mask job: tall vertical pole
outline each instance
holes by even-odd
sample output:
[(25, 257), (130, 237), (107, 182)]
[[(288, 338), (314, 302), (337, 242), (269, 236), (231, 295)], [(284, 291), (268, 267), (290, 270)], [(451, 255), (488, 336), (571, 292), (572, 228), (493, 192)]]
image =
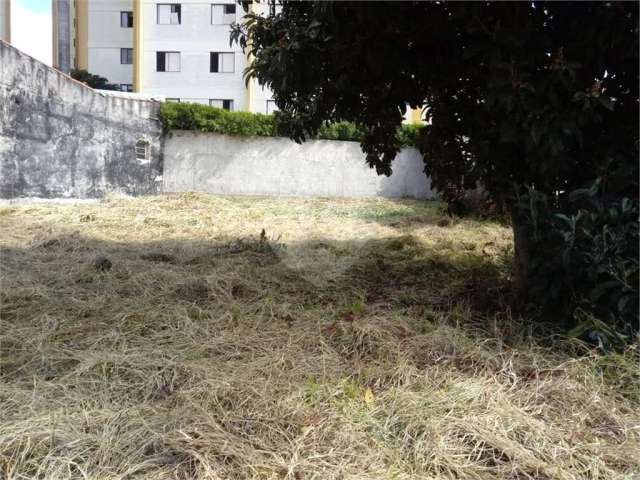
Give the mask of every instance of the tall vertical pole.
[[(254, 95), (254, 87), (255, 79), (249, 79), (246, 85), (246, 90), (245, 101), (246, 105), (244, 110), (250, 112), (252, 111)], [(248, 6), (248, 13), (255, 13), (255, 5), (252, 1)], [(250, 53), (247, 53), (247, 67), (252, 63), (253, 59)], [(250, 43), (246, 48), (251, 48)]]

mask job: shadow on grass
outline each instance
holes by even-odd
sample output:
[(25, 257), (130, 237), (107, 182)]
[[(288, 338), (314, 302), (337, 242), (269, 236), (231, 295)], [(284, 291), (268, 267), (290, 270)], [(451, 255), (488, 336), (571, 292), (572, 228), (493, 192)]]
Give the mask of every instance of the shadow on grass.
[[(508, 455), (515, 447), (535, 451), (529, 440), (542, 421), (531, 412), (548, 411), (545, 445), (565, 445), (566, 427), (553, 426), (593, 395), (592, 387), (574, 382), (568, 392), (552, 357), (537, 354), (535, 349), (507, 349), (500, 340), (522, 335), (508, 313), (508, 268), (499, 253), (483, 248), (466, 249), (450, 243), (426, 244), (410, 235), (364, 241), (314, 240), (283, 245), (263, 235), (212, 241), (164, 240), (141, 243), (118, 243), (70, 233), (40, 239), (29, 247), (2, 249), (2, 380), (11, 387), (2, 391), (1, 456), (17, 460), (14, 469), (26, 478), (96, 478), (115, 472), (124, 477), (134, 471), (145, 478), (203, 478), (213, 471), (218, 478), (261, 478), (286, 478), (291, 467), (310, 478), (389, 478), (400, 467), (409, 479), (417, 473), (433, 477), (453, 471), (466, 472), (476, 462), (475, 478), (491, 470), (500, 479), (516, 470), (532, 478), (542, 463), (515, 462)], [(609, 404), (594, 403), (587, 413), (597, 425), (611, 425)], [(311, 454), (300, 464), (300, 444)], [(530, 402), (513, 414), (517, 402)], [(594, 457), (587, 448), (580, 459)], [(541, 458), (556, 458), (542, 449)]]
[(361, 242), (353, 241), (317, 240), (301, 243), (280, 244), (263, 236), (232, 238), (216, 241), (167, 240), (144, 243), (121, 243), (90, 238), (73, 233), (44, 239), (26, 249), (2, 249), (3, 318), (13, 320), (58, 312), (114, 316), (121, 310), (185, 307), (193, 305), (209, 309), (247, 308), (267, 302), (290, 305), (305, 309), (336, 307), (356, 301), (385, 310), (405, 311), (412, 316), (445, 315), (457, 305), (464, 305), (475, 320), (504, 313), (509, 304), (509, 253), (488, 254), (484, 249), (456, 250), (450, 244), (425, 246), (410, 235)]

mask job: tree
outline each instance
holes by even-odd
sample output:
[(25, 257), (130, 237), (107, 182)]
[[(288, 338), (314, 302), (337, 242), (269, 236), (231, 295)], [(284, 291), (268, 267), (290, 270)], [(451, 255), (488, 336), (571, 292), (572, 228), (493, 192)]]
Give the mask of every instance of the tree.
[(92, 88), (96, 89), (107, 90), (121, 90), (120, 86), (116, 84), (112, 84), (105, 78), (98, 75), (91, 74), (87, 70), (77, 69), (72, 69), (70, 73), (71, 77), (87, 85)]
[(518, 286), (526, 289), (529, 276), (529, 251), (526, 225), (515, 207), (519, 192), (532, 188), (562, 204), (568, 191), (587, 186), (599, 178), (605, 195), (624, 195), (637, 199), (638, 109), (638, 3), (488, 2), (400, 2), (370, 3), (317, 1), (313, 2), (283, 2), (281, 12), (264, 17), (249, 12), (246, 24), (233, 26), (232, 36), (254, 59), (245, 74), (272, 88), (282, 127), (296, 142), (316, 133), (324, 121), (353, 121), (366, 132), (362, 144), (368, 164), (388, 176), (400, 147), (395, 134), (407, 104), (414, 108), (424, 106), (428, 127), (422, 130), (420, 145), (427, 173), (438, 190), (475, 187), (480, 182), (494, 200), (511, 211), (515, 244), (515, 269)]

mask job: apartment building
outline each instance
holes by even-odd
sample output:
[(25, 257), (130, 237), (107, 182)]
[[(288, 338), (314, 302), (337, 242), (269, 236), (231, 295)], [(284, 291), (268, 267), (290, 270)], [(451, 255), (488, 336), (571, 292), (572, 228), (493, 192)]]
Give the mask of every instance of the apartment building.
[[(201, 103), (235, 111), (247, 111), (272, 114), (276, 108), (271, 91), (253, 80), (246, 85), (243, 76), (248, 60), (239, 46), (229, 42), (230, 24), (244, 21), (244, 10), (233, 0), (52, 0), (53, 36), (53, 66), (67, 73), (73, 68), (83, 69), (106, 78), (126, 92), (137, 92), (149, 96), (163, 97), (168, 101)], [(422, 122), (422, 111), (407, 108), (404, 117), (405, 123)], [(276, 8), (269, 1), (250, 5), (254, 13), (267, 14), (270, 8)]]
[(11, 0), (0, 0), (0, 40), (10, 43), (11, 41)]
[[(151, 96), (162, 96), (169, 101), (202, 103), (232, 110), (272, 113), (275, 108), (270, 91), (253, 81), (246, 85), (242, 75), (248, 60), (238, 45), (229, 45), (230, 23), (243, 21), (244, 10), (232, 0), (53, 0), (53, 64), (62, 71), (79, 68), (104, 77), (125, 91), (139, 92)], [(269, 5), (259, 4), (253, 7), (259, 13), (267, 13)]]

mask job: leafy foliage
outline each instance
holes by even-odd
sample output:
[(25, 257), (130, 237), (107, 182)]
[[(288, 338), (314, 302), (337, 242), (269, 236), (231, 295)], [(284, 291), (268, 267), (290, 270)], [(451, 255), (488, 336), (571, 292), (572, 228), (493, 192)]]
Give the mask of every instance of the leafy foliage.
[[(572, 291), (573, 306), (585, 304), (612, 325), (628, 325), (627, 308), (633, 307), (626, 284), (637, 250), (631, 249), (629, 237), (638, 233), (637, 213), (632, 221), (628, 202), (638, 197), (637, 167), (638, 149), (638, 3), (585, 2), (578, 5), (562, 2), (379, 2), (374, 7), (362, 2), (282, 2), (282, 10), (265, 17), (248, 12), (248, 23), (233, 26), (232, 37), (255, 59), (245, 73), (272, 89), (287, 134), (299, 142), (316, 134), (325, 122), (352, 122), (362, 128), (362, 148), (371, 167), (388, 176), (401, 143), (396, 133), (406, 104), (414, 108), (423, 106), (428, 127), (417, 132), (417, 140), (434, 187), (458, 203), (464, 190), (481, 185), (498, 209), (510, 212), (514, 229), (515, 279), (521, 293), (527, 292), (529, 280), (561, 281), (558, 292)], [(600, 204), (580, 208), (558, 196), (558, 192), (571, 192), (592, 184), (600, 177), (604, 188)], [(538, 216), (522, 214), (515, 192), (524, 190), (552, 204)], [(538, 244), (528, 238), (540, 225), (531, 222), (542, 222), (549, 240)], [(556, 268), (566, 273), (560, 280), (553, 277)], [(625, 217), (624, 229), (617, 223)], [(588, 262), (598, 263), (593, 271)], [(613, 208), (620, 216), (607, 213)]]
[(96, 89), (107, 90), (120, 90), (120, 86), (116, 84), (112, 84), (105, 78), (98, 75), (91, 74), (87, 70), (77, 69), (72, 69), (70, 73), (71, 77), (87, 85), (92, 88)]
[(210, 132), (244, 136), (274, 136), (276, 132), (273, 116), (243, 112), (233, 112), (210, 106), (192, 103), (181, 103), (167, 102), (162, 105), (161, 112), (164, 124), (167, 129), (197, 130), (203, 132)]
[(527, 227), (532, 249), (531, 274), (534, 297), (550, 310), (559, 310), (579, 323), (571, 332), (577, 336), (583, 336), (604, 346), (621, 343), (639, 330), (638, 301), (639, 269), (638, 198), (607, 198), (603, 193), (602, 184), (599, 180), (587, 189), (579, 189), (568, 194), (551, 197), (530, 189), (519, 197), (518, 210)]
[[(244, 112), (234, 112), (210, 106), (191, 103), (181, 103), (167, 102), (162, 105), (161, 112), (165, 128), (169, 130), (173, 129), (192, 130), (242, 136), (286, 136), (287, 129), (278, 112), (272, 115)], [(351, 141), (361, 141), (363, 137), (363, 130), (351, 122), (342, 122), (332, 123), (324, 122), (315, 134), (313, 138), (321, 139)], [(401, 146), (416, 146), (418, 133), (422, 127), (418, 125), (404, 124), (397, 130), (396, 135)]]
[(299, 142), (315, 135), (325, 122), (353, 122), (363, 129), (362, 146), (368, 161), (380, 173), (391, 174), (391, 162), (402, 145), (396, 135), (406, 105), (416, 108), (427, 104), (425, 115), (431, 126), (421, 131), (420, 146), (425, 155), (427, 172), (440, 192), (450, 185), (473, 187), (479, 181), (497, 200), (513, 202), (513, 185), (533, 185), (543, 193), (578, 188), (602, 174), (623, 157), (635, 157), (637, 150), (638, 49), (637, 4), (583, 3), (579, 7), (559, 2), (510, 3), (380, 2), (375, 6), (354, 2), (282, 2), (282, 12), (265, 17), (249, 12), (247, 23), (233, 26), (232, 37), (255, 58), (246, 73), (272, 89), (288, 135)]

